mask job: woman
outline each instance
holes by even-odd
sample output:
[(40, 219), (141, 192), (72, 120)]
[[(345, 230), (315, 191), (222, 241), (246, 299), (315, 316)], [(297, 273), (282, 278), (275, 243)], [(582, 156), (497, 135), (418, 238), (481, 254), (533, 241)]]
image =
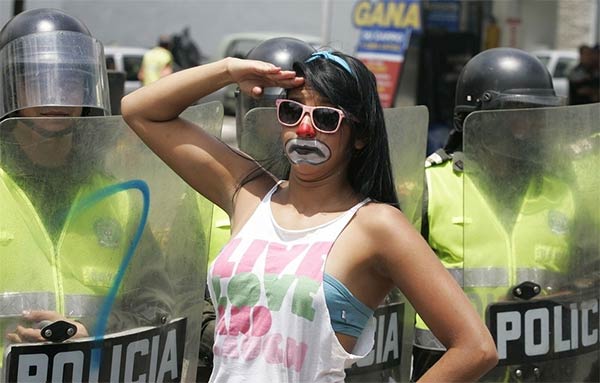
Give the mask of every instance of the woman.
[[(296, 63), (294, 73), (264, 62), (228, 58), (171, 75), (122, 99), (122, 110), (125, 120), (146, 144), (194, 188), (226, 211), (231, 218), (232, 239), (210, 267), (209, 286), (218, 315), (215, 336), (215, 364), (211, 381), (304, 381), (317, 382), (344, 381), (344, 368), (366, 354), (373, 346), (373, 311), (393, 287), (398, 286), (449, 350), (421, 381), (474, 381), (498, 361), (492, 338), (458, 286), (398, 208), (390, 169), (386, 133), (374, 76), (359, 60), (338, 52), (316, 52), (304, 63)], [(237, 83), (242, 91), (259, 98), (265, 86), (288, 88), (286, 99), (278, 100), (277, 115), (282, 127), (281, 139), (291, 166), (288, 180), (278, 181), (252, 159), (228, 147), (178, 115), (198, 99), (230, 83)]]

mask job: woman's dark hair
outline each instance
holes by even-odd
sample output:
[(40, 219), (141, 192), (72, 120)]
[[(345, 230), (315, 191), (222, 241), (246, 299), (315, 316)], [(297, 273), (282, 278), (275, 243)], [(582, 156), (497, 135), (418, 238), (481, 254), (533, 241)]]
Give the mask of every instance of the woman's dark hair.
[(298, 76), (304, 76), (307, 86), (319, 93), (345, 112), (347, 116), (346, 120), (351, 129), (351, 143), (360, 138), (365, 144), (360, 150), (350, 146), (352, 151), (348, 171), (349, 181), (354, 191), (377, 201), (391, 204), (399, 208), (399, 204), (395, 189), (391, 167), (387, 135), (383, 113), (377, 90), (375, 76), (360, 60), (337, 51), (329, 52), (344, 60), (348, 65), (352, 73), (334, 61), (321, 56), (303, 63), (296, 62), (293, 67)]

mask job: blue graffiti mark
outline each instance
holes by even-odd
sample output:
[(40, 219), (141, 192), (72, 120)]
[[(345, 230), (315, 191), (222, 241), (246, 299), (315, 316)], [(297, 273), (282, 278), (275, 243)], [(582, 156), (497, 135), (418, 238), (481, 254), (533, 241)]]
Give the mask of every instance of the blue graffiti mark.
[[(133, 239), (128, 248), (116, 274), (112, 284), (101, 306), (93, 334), (96, 341), (103, 339), (110, 313), (127, 268), (133, 256), (138, 245), (148, 218), (150, 198), (150, 191), (146, 182), (142, 180), (132, 180), (107, 186), (83, 198), (73, 210), (73, 214), (76, 215), (93, 206), (103, 199), (120, 192), (132, 189), (137, 189), (142, 193), (143, 199), (143, 208), (141, 217)], [(96, 370), (99, 368), (101, 353), (93, 353), (90, 368)]]

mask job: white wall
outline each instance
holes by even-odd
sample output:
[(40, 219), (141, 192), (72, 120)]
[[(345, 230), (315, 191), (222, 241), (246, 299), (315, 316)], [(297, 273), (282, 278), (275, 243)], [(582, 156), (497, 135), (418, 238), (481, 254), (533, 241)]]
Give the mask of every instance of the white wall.
[[(512, 46), (527, 50), (531, 50), (539, 48), (560, 49), (574, 49), (583, 42), (590, 44), (597, 43), (598, 17), (598, 0), (503, 0), (494, 2), (492, 11), (502, 29), (502, 36), (501, 41), (503, 46)], [(513, 31), (517, 37), (511, 41), (511, 27), (507, 21), (509, 18), (521, 20), (520, 24)], [(515, 46), (510, 43), (516, 41)]]
[(570, 48), (576, 48), (580, 45), (584, 44), (591, 45), (598, 43), (597, 35), (598, 25), (598, 0), (578, 0), (575, 2), (562, 1), (559, 7), (559, 21), (557, 31), (556, 47), (561, 49)]
[[(324, 1), (318, 0), (165, 0), (26, 0), (26, 9), (45, 7), (54, 7), (62, 9), (79, 18), (88, 26), (94, 36), (107, 44), (143, 46), (153, 46), (160, 34), (172, 34), (180, 31), (188, 25), (193, 38), (205, 55), (212, 56), (216, 53), (219, 40), (227, 33), (254, 31), (270, 31), (311, 34), (321, 36), (322, 11)], [(359, 34), (352, 25), (351, 14), (355, 0), (331, 0), (331, 22), (330, 26), (332, 45), (352, 54)], [(12, 14), (12, 0), (0, 0), (1, 7), (10, 2), (7, 12)], [(3, 25), (10, 16), (3, 11), (0, 20)]]
[(12, 16), (13, 12), (13, 0), (0, 0), (0, 29), (9, 19)]
[[(159, 35), (176, 33), (188, 25), (193, 37), (205, 55), (212, 56), (216, 53), (219, 40), (226, 33), (252, 31), (270, 31), (313, 34), (321, 37), (323, 9), (325, 3), (329, 3), (331, 8), (331, 19), (329, 27), (332, 45), (349, 53), (354, 51), (358, 33), (352, 24), (352, 10), (357, 0), (25, 0), (25, 8), (54, 7), (62, 9), (81, 19), (90, 29), (95, 36), (106, 44), (153, 46)], [(502, 29), (501, 42), (503, 46), (511, 46), (511, 26), (506, 22), (509, 18), (520, 19), (521, 23), (514, 30), (513, 40), (517, 48), (532, 49), (541, 47), (556, 48), (575, 48), (582, 43), (596, 43), (598, 31), (598, 0), (494, 0), (492, 11)], [(4, 25), (12, 15), (12, 0), (0, 0), (0, 25)]]
[(504, 1), (495, 1), (493, 7), (493, 13), (496, 17), (501, 28), (501, 45), (530, 50), (538, 48), (551, 48), (554, 44), (556, 32), (555, 32), (557, 17), (557, 0), (506, 0)]
[[(81, 19), (90, 29), (94, 35), (106, 44), (153, 46), (160, 34), (171, 34), (181, 31), (183, 27), (189, 26), (193, 38), (206, 56), (214, 56), (220, 39), (227, 33), (250, 31), (270, 31), (311, 34), (321, 36), (324, 4), (330, 4), (331, 12), (329, 29), (331, 38), (328, 44), (352, 54), (358, 37), (358, 32), (352, 24), (352, 10), (357, 0), (25, 0), (25, 8), (54, 7), (62, 9)], [(502, 29), (501, 45), (511, 46), (511, 26), (506, 22), (509, 18), (520, 19), (521, 23), (513, 29), (513, 39), (516, 47), (526, 49), (543, 47), (554, 48), (575, 48), (582, 43), (596, 43), (598, 33), (598, 0), (494, 0), (493, 13)], [(12, 15), (12, 0), (0, 0), (0, 25), (4, 25)]]
[(558, 1), (541, 0), (529, 1), (522, 1), (522, 12), (521, 19), (527, 21), (523, 25), (521, 47), (526, 50), (533, 50), (543, 48), (555, 48), (558, 20)]

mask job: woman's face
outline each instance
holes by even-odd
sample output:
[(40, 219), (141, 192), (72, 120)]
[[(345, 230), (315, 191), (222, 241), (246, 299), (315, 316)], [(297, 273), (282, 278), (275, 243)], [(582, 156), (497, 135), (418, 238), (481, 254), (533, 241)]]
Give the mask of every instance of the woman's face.
[[(345, 170), (350, 159), (350, 146), (351, 130), (346, 118), (342, 119), (341, 126), (333, 133), (324, 133), (316, 129), (308, 111), (304, 111), (302, 116), (298, 123), (292, 126), (282, 125), (282, 131), (281, 136), (285, 152), (292, 165), (292, 169), (300, 174), (305, 174), (337, 172)], [(288, 92), (288, 99), (310, 107), (317, 106), (337, 107), (315, 91), (306, 87), (293, 89)]]

